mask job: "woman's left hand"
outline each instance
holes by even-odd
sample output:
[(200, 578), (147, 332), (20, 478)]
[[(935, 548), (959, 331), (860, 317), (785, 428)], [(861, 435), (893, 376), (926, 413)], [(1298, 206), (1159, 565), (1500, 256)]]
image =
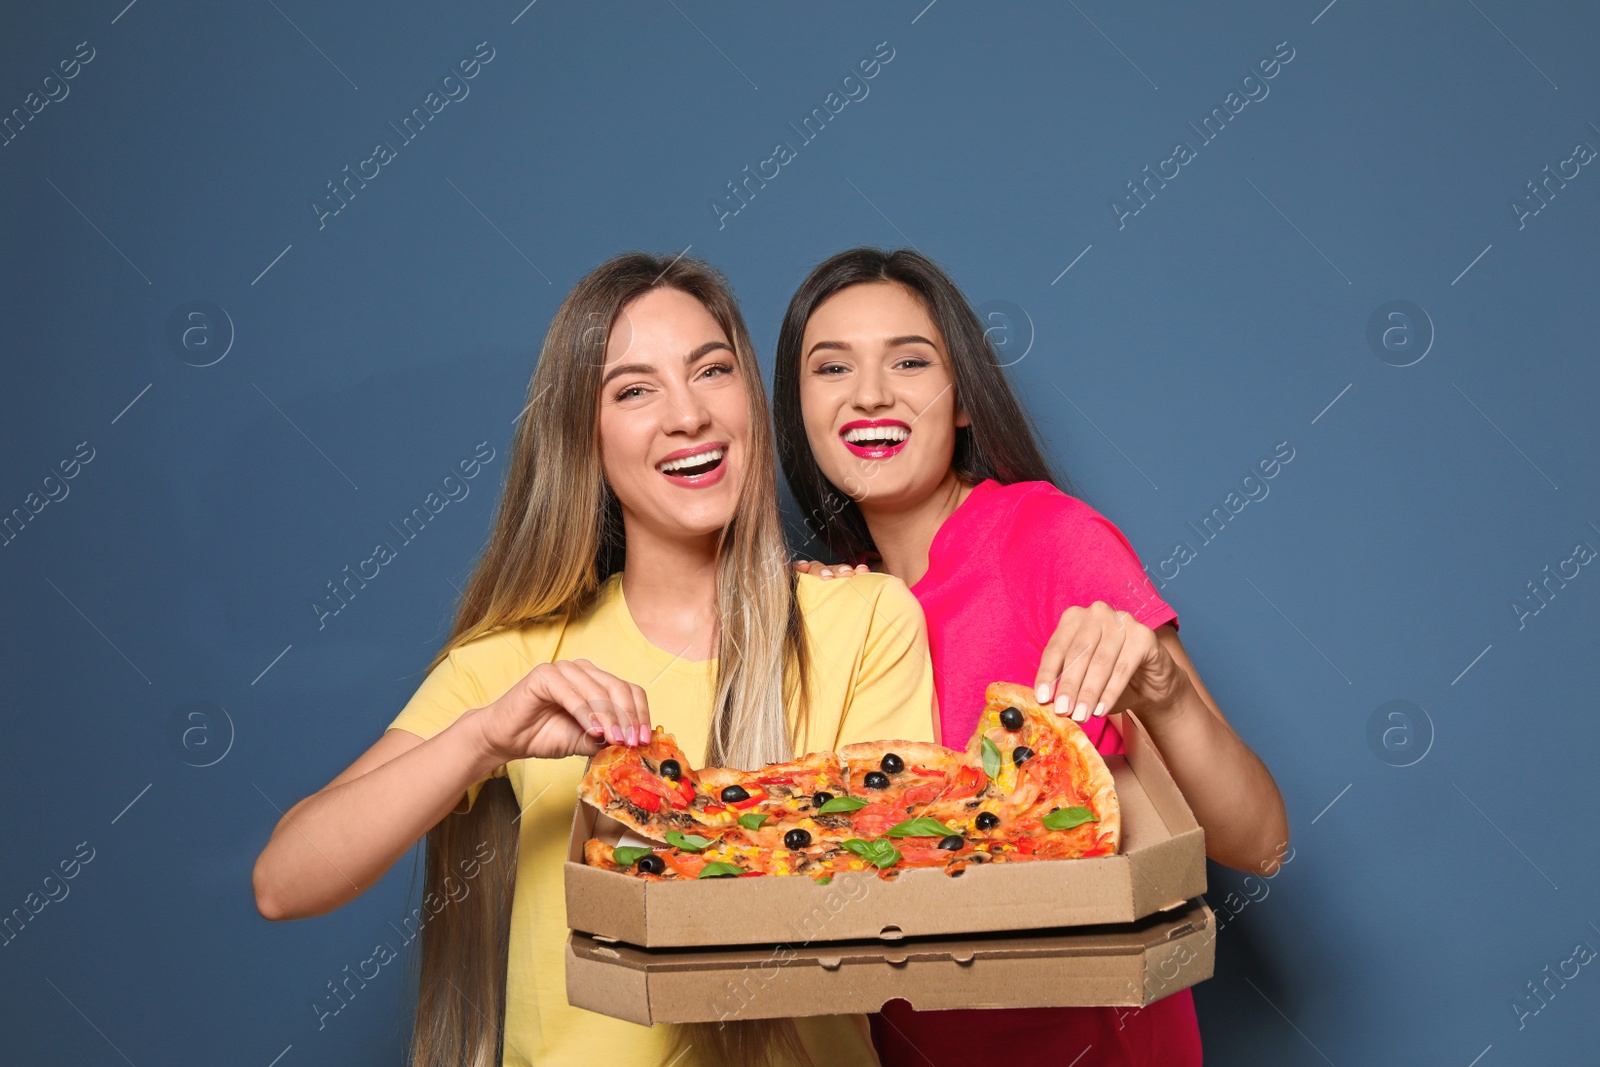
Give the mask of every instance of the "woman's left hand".
[(1044, 650), (1036, 679), (1036, 696), (1042, 705), (1054, 701), (1057, 714), (1070, 714), (1079, 722), (1128, 707), (1145, 714), (1158, 714), (1174, 706), (1191, 681), (1152, 631), (1124, 611), (1115, 610), (1101, 600), (1086, 607), (1075, 606), (1066, 610)]

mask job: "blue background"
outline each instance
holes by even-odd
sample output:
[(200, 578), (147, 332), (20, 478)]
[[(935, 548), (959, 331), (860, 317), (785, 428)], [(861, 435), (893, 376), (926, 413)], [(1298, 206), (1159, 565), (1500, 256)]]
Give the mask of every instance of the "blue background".
[[(779, 15), (711, 2), (390, 4), (71, 2), (0, 15), (0, 110), (8, 114), (86, 39), (95, 57), (0, 153), (0, 303), (5, 323), (0, 512), (11, 514), (85, 441), (94, 458), (0, 550), (5, 724), (0, 912), (10, 913), (83, 841), (95, 857), (0, 953), (8, 1063), (378, 1064), (399, 1062), (414, 994), (394, 964), (320, 1030), (312, 1004), (406, 914), (411, 862), (332, 916), (272, 925), (254, 912), (248, 872), (282, 809), (320, 787), (377, 738), (440, 645), (505, 472), (505, 449), (545, 326), (568, 287), (603, 258), (630, 248), (707, 257), (733, 280), (765, 360), (788, 296), (813, 263), (846, 246), (912, 244), (944, 265), (991, 319), (1017, 385), (1078, 491), (1124, 530), (1152, 572), (1184, 541), (1194, 554), (1163, 587), (1202, 678), (1283, 787), (1295, 835), (1291, 863), (1266, 883), (1213, 867), (1210, 900), (1225, 917), (1215, 978), (1195, 991), (1210, 1063), (1499, 1065), (1592, 1058), (1600, 976), (1592, 965), (1519, 1019), (1513, 1000), (1583, 943), (1599, 948), (1594, 638), (1600, 582), (1591, 565), (1540, 602), (1525, 587), (1600, 538), (1593, 359), (1599, 178), (1590, 164), (1521, 223), (1510, 203), (1582, 141), (1599, 147), (1594, 8), (1543, 1), (1008, 5), (807, 5)], [(321, 229), (310, 204), (484, 40), (495, 51), (469, 88)], [(355, 598), (320, 627), (313, 602), (485, 440), (497, 458)], [(1189, 130), (1285, 40), (1295, 56), (1209, 145)], [(809, 145), (790, 131), (881, 41), (894, 56)], [(1191, 529), (1285, 440), (1294, 458), (1208, 543)], [(1197, 157), (1121, 225), (1110, 203), (1182, 138)], [(721, 226), (711, 203), (782, 139), (798, 156)], [(168, 341), (168, 317), (197, 299), (216, 306), (187, 347)], [(1420, 306), (1381, 345), (1368, 343), (1368, 320), (1393, 299)]]

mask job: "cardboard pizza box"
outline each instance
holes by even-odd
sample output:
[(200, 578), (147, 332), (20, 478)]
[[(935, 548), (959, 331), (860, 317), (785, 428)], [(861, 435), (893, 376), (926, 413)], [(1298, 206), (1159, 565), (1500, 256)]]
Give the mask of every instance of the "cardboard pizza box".
[(877, 1011), (890, 999), (902, 998), (919, 1010), (1020, 1007), (1113, 1006), (1135, 1009), (1210, 977), (1214, 969), (1216, 924), (1211, 910), (1199, 899), (1177, 910), (1128, 924), (906, 940), (890, 946), (878, 941), (713, 949), (643, 949), (573, 932), (566, 950), (567, 994), (572, 1005), (642, 1024), (710, 1022)]
[(1115, 782), (1122, 818), (1122, 848), (1116, 856), (970, 866), (955, 878), (938, 869), (907, 869), (886, 881), (873, 868), (839, 873), (825, 886), (803, 876), (652, 882), (583, 863), (583, 846), (591, 836), (615, 843), (626, 829), (584, 802), (577, 805), (564, 872), (568, 927), (646, 948), (889, 939), (1131, 922), (1181, 905), (1205, 892), (1204, 835), (1144, 729), (1131, 714), (1122, 713), (1125, 756), (1105, 756)]

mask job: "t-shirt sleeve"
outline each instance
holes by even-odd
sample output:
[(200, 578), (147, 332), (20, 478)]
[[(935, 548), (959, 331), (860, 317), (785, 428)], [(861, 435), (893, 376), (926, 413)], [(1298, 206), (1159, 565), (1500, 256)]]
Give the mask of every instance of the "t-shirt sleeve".
[(1034, 623), (1040, 645), (1048, 641), (1065, 609), (1104, 601), (1115, 610), (1124, 610), (1152, 631), (1170, 620), (1177, 629), (1177, 613), (1156, 590), (1128, 540), (1112, 522), (1085, 503), (1047, 485), (1031, 490), (1020, 499), (1002, 546), (1003, 571), (1007, 576), (1026, 576), (1025, 582), (1009, 577), (1009, 593), (1028, 609), (1026, 615)]
[[(485, 706), (489, 701), (484, 697), (477, 679), (462, 661), (459, 649), (453, 649), (428, 675), (388, 728), (405, 730), (427, 740), (435, 736), (454, 723), (465, 711)], [(457, 804), (456, 813), (469, 812), (480, 790), (490, 777), (506, 777), (507, 766), (503, 764), (489, 774), (467, 786), (464, 805)]]
[[(933, 716), (934, 690), (925, 619), (916, 598), (900, 579), (885, 576), (870, 599), (871, 607), (859, 668), (849, 693), (846, 714), (841, 718), (837, 747), (862, 741), (886, 739), (934, 741)], [(841, 581), (858, 582), (861, 578), (848, 578)]]

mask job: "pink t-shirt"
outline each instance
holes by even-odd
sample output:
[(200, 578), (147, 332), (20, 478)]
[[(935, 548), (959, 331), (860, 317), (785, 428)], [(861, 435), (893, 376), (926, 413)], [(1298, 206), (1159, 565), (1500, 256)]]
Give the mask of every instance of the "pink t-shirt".
[[(984, 479), (943, 523), (931, 543), (928, 571), (912, 588), (926, 615), (944, 745), (963, 750), (978, 722), (988, 682), (1005, 680), (1033, 687), (1043, 650), (1066, 608), (1103, 601), (1152, 629), (1170, 621), (1177, 627), (1176, 612), (1159, 596), (1123, 533), (1090, 506), (1045, 482), (1000, 483)], [(1073, 1063), (1077, 1067), (1188, 1067), (1201, 1064), (1200, 1038), (1190, 990), (1181, 990), (1142, 1009), (1108, 1008), (1003, 1009), (917, 1013), (901, 1001), (892, 1001), (871, 1022), (884, 1067), (971, 1066), (976, 1034), (1001, 1042), (1006, 1059), (1029, 1064)], [(1091, 718), (1081, 726), (1102, 753), (1122, 753), (1121, 736), (1107, 718)]]

